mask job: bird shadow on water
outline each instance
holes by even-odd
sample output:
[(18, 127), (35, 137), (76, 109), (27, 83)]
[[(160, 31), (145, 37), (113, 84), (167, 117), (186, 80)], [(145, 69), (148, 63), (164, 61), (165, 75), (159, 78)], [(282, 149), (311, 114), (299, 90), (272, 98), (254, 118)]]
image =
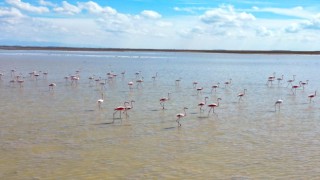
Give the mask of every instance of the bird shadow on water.
[(84, 112), (94, 112), (96, 110), (90, 109), (86, 109), (88, 110), (84, 110)]
[(162, 129), (164, 130), (169, 130), (177, 128), (175, 127), (171, 126), (173, 127), (168, 127)]

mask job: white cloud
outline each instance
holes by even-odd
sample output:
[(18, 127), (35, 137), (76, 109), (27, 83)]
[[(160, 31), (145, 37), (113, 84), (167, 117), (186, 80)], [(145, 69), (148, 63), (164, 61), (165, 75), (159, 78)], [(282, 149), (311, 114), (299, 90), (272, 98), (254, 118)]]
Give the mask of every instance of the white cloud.
[(63, 1), (62, 3), (62, 7), (58, 7), (54, 8), (54, 11), (60, 13), (64, 14), (71, 15), (79, 14), (81, 11), (82, 10), (78, 7), (68, 3), (69, 2)]
[(102, 14), (113, 15), (117, 14), (117, 11), (114, 9), (110, 7), (102, 7), (96, 3), (92, 1), (87, 1), (89, 2), (82, 3), (78, 3), (79, 7), (80, 8), (84, 10), (87, 10), (89, 13), (94, 14)]
[(310, 19), (299, 22), (293, 23), (286, 27), (285, 28), (285, 32), (290, 33), (298, 33), (299, 31), (308, 30), (320, 30), (320, 14), (317, 15)]
[(0, 18), (12, 18), (12, 17), (16, 18), (23, 17), (23, 16), (19, 10), (15, 8), (1, 8), (0, 6)]
[(24, 16), (18, 9), (14, 8), (1, 8), (0, 6), (0, 30), (2, 30), (7, 29), (7, 25), (12, 25), (16, 24), (23, 19)]
[(41, 7), (34, 6), (28, 3), (25, 3), (20, 0), (6, 0), (7, 3), (19, 9), (30, 12), (37, 13), (44, 13), (49, 12), (49, 9), (47, 7), (39, 6)]
[(41, 0), (39, 0), (39, 4), (43, 6), (49, 6), (56, 7), (57, 5), (49, 1)]
[(266, 37), (267, 36), (272, 36), (273, 34), (273, 32), (269, 29), (263, 26), (260, 26), (256, 31), (257, 35), (260, 36)]
[(152, 19), (158, 19), (162, 17), (160, 14), (154, 11), (149, 10), (145, 10), (141, 12), (141, 15), (144, 17)]
[(273, 8), (275, 7), (263, 8), (253, 7), (252, 10), (254, 12), (267, 12), (275, 14), (288, 16), (291, 17), (306, 18), (310, 18), (315, 15), (314, 14), (314, 13), (309, 10), (307, 10), (304, 8), (300, 6), (296, 6), (298, 7), (290, 8)]
[(256, 19), (252, 14), (247, 14), (249, 13), (243, 12), (239, 13), (235, 11), (235, 9), (231, 6), (222, 6), (222, 7), (206, 11), (204, 15), (200, 16), (200, 20), (205, 23), (208, 24), (214, 24), (218, 26), (238, 26), (247, 23), (248, 21), (252, 21)]

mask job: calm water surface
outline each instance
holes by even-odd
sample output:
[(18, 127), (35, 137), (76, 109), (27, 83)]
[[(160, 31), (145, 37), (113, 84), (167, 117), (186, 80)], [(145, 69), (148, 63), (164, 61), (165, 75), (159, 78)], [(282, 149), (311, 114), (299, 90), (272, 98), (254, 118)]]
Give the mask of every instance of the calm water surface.
[[(320, 56), (288, 55), (259, 55), (137, 52), (71, 52), (49, 51), (0, 51), (0, 73), (4, 74), (0, 81), (0, 179), (95, 179), (113, 178), (122, 179), (286, 179), (317, 179), (320, 175), (320, 101), (316, 96), (310, 104), (307, 96), (320, 88), (319, 74)], [(113, 116), (113, 109), (130, 100), (135, 100), (133, 109), (128, 112), (128, 118), (122, 113), (122, 119)], [(208, 115), (208, 107), (201, 113), (197, 104), (208, 97), (208, 103), (216, 102), (217, 98), (223, 98), (213, 114)], [(294, 96), (290, 84), (287, 88), (287, 80), (291, 79), (296, 75), (294, 86), (300, 81), (310, 80), (304, 88), (298, 88)], [(274, 71), (279, 78), (283, 74), (285, 79), (279, 84), (276, 79), (272, 85), (266, 86), (268, 77), (272, 75)], [(22, 75), (24, 82), (22, 87), (16, 82), (10, 84), (12, 69), (15, 75)], [(80, 80), (77, 85), (65, 80), (64, 77), (76, 74), (79, 69)], [(182, 126), (178, 127), (175, 114), (183, 112), (183, 107), (188, 107), (186, 116), (180, 121)], [(167, 92), (171, 92), (170, 100), (165, 104), (165, 111), (160, 108), (159, 99), (167, 96)], [(90, 76), (107, 80), (104, 90), (99, 83), (88, 81)], [(283, 99), (280, 112), (275, 110), (274, 102), (279, 99)], [(100, 110), (97, 103), (102, 92), (105, 96)], [(240, 102), (236, 96), (247, 88), (246, 94)], [(220, 86), (216, 92), (211, 93), (211, 86), (220, 82)], [(37, 80), (28, 74), (33, 71), (41, 73)], [(198, 82), (197, 87), (204, 87), (200, 94), (193, 86), (194, 81)], [(49, 91), (49, 83), (56, 83), (55, 91)], [(108, 80), (107, 72), (118, 74), (113, 78)], [(224, 82), (232, 78), (232, 85), (225, 87)], [(137, 86), (136, 79), (144, 79), (142, 86)], [(131, 81), (135, 82), (131, 91), (127, 84)], [(46, 79), (41, 72), (48, 72)], [(180, 79), (180, 83), (176, 84), (176, 79)]]

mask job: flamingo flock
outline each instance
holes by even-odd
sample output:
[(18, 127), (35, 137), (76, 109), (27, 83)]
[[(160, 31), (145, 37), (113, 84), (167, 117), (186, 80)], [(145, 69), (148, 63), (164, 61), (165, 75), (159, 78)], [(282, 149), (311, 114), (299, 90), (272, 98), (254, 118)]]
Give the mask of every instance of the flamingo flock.
[[(208, 94), (215, 97), (211, 98), (207, 96), (204, 97), (203, 101), (196, 103), (202, 115), (206, 109), (208, 109), (207, 116), (209, 117), (211, 113), (217, 115), (215, 111), (216, 108), (220, 107), (220, 102), (223, 98), (217, 97), (217, 92), (220, 88), (220, 82), (213, 83), (211, 86), (207, 87), (204, 86), (198, 87), (199, 83), (198, 81), (193, 81), (192, 85), (196, 92), (195, 96), (202, 97), (202, 94)], [(104, 110), (103, 104), (108, 103), (105, 98), (105, 94), (108, 90), (108, 85), (117, 79), (117, 75), (112, 71), (107, 73), (105, 79), (100, 76), (91, 75), (88, 78), (90, 86), (94, 86), (94, 82), (96, 82), (96, 86), (101, 95), (101, 97), (96, 102), (99, 110)], [(40, 77), (43, 76), (43, 80), (47, 81), (50, 77), (50, 74), (46, 71), (36, 71), (34, 70), (29, 73), (29, 77), (23, 75), (23, 73), (17, 73), (17, 70), (13, 69), (10, 71), (9, 84), (10, 87), (14, 87), (15, 82), (19, 84), (19, 88), (23, 89), (25, 84), (31, 81), (41, 81)], [(123, 104), (113, 108), (113, 122), (117, 119), (123, 119), (122, 114), (124, 114), (127, 119), (129, 116), (128, 112), (133, 109), (133, 104), (136, 100), (125, 100)], [(126, 83), (129, 87), (129, 91), (132, 92), (138, 89), (144, 89), (143, 83), (148, 83), (144, 78), (141, 71), (134, 73), (135, 76), (130, 81)], [(287, 80), (287, 88), (292, 92), (292, 96), (297, 96), (297, 89), (305, 90), (309, 83), (309, 80), (303, 81), (299, 81), (296, 85), (296, 75), (292, 75), (292, 79)], [(76, 69), (75, 73), (69, 74), (68, 76), (60, 77), (65, 79), (65, 83), (70, 85), (72, 87), (77, 88), (81, 79), (80, 77), (81, 71)], [(273, 81), (277, 80), (279, 87), (284, 79), (284, 74), (277, 78), (275, 71), (272, 75), (267, 77), (267, 87), (273, 87)], [(167, 92), (167, 96), (159, 98), (160, 105), (159, 109), (166, 111), (165, 104), (169, 101), (175, 101), (171, 99), (171, 92)], [(233, 95), (238, 98), (238, 103), (246, 101), (245, 96), (250, 96), (250, 92), (245, 88), (239, 93)], [(179, 127), (182, 126), (181, 119), (186, 117), (186, 111), (188, 107), (183, 107), (183, 113), (176, 114), (176, 121)], [(284, 101), (282, 98), (275, 101), (274, 106), (274, 111), (278, 112)], [(48, 82), (49, 92), (53, 92), (59, 87), (56, 82)], [(224, 89), (229, 91), (232, 87), (232, 80), (230, 77), (227, 81), (223, 82), (224, 86)], [(309, 103), (312, 103), (318, 92), (315, 89), (314, 93), (308, 95)], [(155, 75), (150, 78), (154, 84), (156, 83), (158, 78), (162, 78), (156, 71)], [(176, 87), (180, 87), (180, 82), (184, 79), (180, 77), (172, 82)], [(6, 74), (2, 71), (0, 74), (0, 82), (6, 81)], [(125, 80), (126, 71), (123, 71), (121, 76), (122, 80)], [(208, 99), (209, 100), (214, 101), (208, 104)], [(210, 91), (205, 92), (206, 88)], [(290, 84), (292, 88), (288, 88)], [(137, 86), (134, 86), (135, 82)]]

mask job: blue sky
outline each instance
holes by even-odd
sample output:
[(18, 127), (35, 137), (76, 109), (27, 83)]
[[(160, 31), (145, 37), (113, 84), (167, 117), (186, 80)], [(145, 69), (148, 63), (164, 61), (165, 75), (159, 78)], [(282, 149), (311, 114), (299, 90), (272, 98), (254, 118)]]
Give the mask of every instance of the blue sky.
[(319, 44), (320, 40), (320, 6), (318, 1), (312, 0), (284, 0), (280, 1), (276, 0), (263, 1), (259, 0), (159, 0), (100, 0), (86, 1), (68, 0), (64, 1), (48, 0), (2, 0), (0, 4), (0, 45), (15, 45), (89, 47), (118, 48), (144, 48), (167, 49), (214, 49), (237, 50), (320, 50)]

